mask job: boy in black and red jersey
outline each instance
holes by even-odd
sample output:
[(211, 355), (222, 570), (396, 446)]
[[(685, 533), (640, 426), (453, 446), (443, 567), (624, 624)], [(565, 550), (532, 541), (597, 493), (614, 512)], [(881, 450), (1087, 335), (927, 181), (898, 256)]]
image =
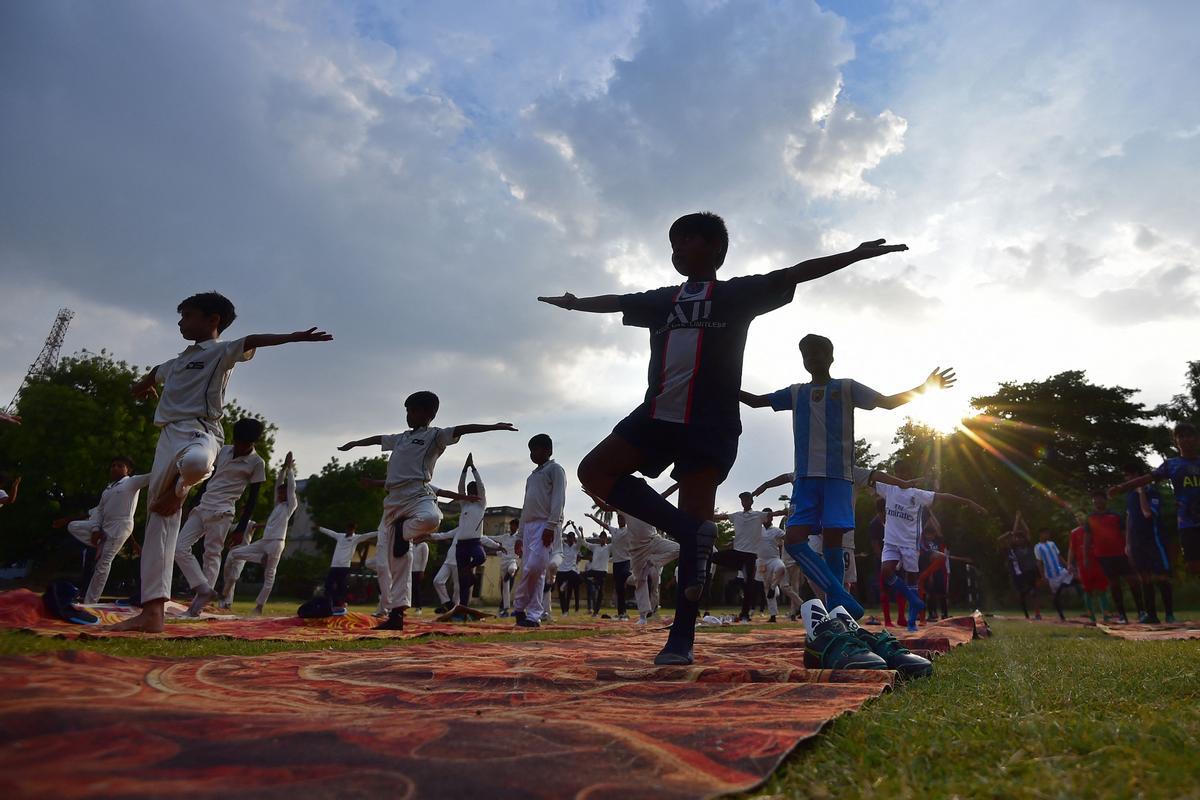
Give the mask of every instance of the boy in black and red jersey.
[[(665, 647), (654, 660), (658, 664), (691, 664), (697, 605), (717, 529), (713, 520), (716, 491), (735, 461), (741, 428), (738, 403), (745, 343), (751, 321), (792, 301), (796, 284), (822, 277), (856, 262), (907, 249), (906, 245), (886, 245), (884, 240), (869, 241), (846, 253), (811, 260), (769, 273), (718, 281), (716, 275), (728, 251), (728, 234), (722, 218), (708, 212), (687, 215), (675, 221), (669, 230), (673, 265), (687, 282), (641, 293), (578, 298), (571, 294), (537, 299), (568, 310), (623, 314), (623, 324), (650, 329), (651, 351), (645, 400), (581, 461), (578, 472), (583, 488), (625, 513), (661, 529), (680, 543), (679, 596), (675, 619)], [(678, 509), (634, 473), (656, 478), (670, 464), (680, 492)]]

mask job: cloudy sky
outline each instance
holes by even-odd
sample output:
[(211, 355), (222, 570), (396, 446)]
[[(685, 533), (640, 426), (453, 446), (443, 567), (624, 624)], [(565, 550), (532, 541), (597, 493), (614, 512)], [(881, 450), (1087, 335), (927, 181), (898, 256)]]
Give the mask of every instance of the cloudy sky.
[[(187, 294), (216, 287), (234, 300), (241, 315), (230, 336), (324, 326), (337, 341), (267, 350), (234, 373), (229, 395), (274, 420), (305, 471), (316, 471), (345, 439), (403, 429), (403, 396), (422, 387), (442, 395), (441, 424), (513, 420), (523, 433), (474, 436), (446, 453), (435, 480), (450, 485), (469, 449), (483, 468), (492, 503), (520, 504), (528, 433), (550, 432), (568, 472), (644, 392), (646, 335), (603, 316), (571, 314), (535, 303), (536, 294), (630, 292), (676, 282), (665, 230), (677, 215), (707, 208), (726, 217), (733, 241), (723, 277), (760, 272), (885, 236), (912, 249), (800, 288), (792, 305), (755, 323), (747, 352), (746, 388), (766, 392), (802, 378), (795, 342), (809, 330), (829, 334), (837, 346), (836, 372), (889, 392), (912, 387), (936, 365), (956, 365), (962, 382), (953, 392), (902, 411), (860, 413), (857, 427), (883, 451), (906, 413), (940, 424), (1002, 380), (1038, 379), (1067, 368), (1085, 368), (1094, 381), (1138, 387), (1149, 404), (1174, 394), (1197, 347), (1200, 145), (1199, 4), (1191, 2), (922, 3), (678, 0), (649, 2), (93, 3), (40, 1), (0, 5), (0, 395), (15, 389), (61, 305), (77, 311), (65, 350), (105, 348), (137, 364), (153, 364), (181, 349), (173, 307)], [(718, 500), (730, 508), (737, 492), (790, 467), (786, 416), (747, 412), (740, 459)], [(579, 519), (588, 504), (573, 490), (567, 513)]]

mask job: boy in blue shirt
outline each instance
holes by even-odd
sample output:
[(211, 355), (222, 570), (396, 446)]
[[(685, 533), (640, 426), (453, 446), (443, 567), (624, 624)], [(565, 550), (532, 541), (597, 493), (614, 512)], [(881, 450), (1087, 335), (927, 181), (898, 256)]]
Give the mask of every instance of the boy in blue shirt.
[[(729, 239), (723, 219), (707, 212), (687, 215), (673, 222), (669, 232), (673, 265), (687, 282), (641, 293), (578, 298), (569, 293), (558, 297), (538, 297), (540, 301), (568, 310), (622, 314), (625, 325), (650, 329), (651, 351), (645, 400), (579, 463), (578, 475), (583, 488), (626, 514), (662, 530), (680, 543), (678, 610), (665, 648), (654, 660), (659, 664), (691, 664), (698, 603), (717, 530), (713, 521), (716, 491), (735, 461), (741, 428), (738, 403), (746, 338), (753, 319), (791, 302), (797, 284), (822, 277), (859, 261), (907, 249), (906, 245), (886, 245), (882, 239), (864, 243), (849, 252), (806, 261), (768, 273), (718, 281), (717, 274), (727, 255)], [(680, 493), (678, 509), (634, 473), (655, 477), (671, 464)]]
[[(751, 407), (793, 412), (795, 447), (795, 478), (792, 502), (793, 512), (787, 523), (785, 548), (813, 583), (826, 593), (829, 607), (843, 606), (857, 619), (863, 615), (863, 607), (844, 588), (843, 534), (854, 527), (853, 480), (854, 409), (898, 408), (930, 388), (949, 388), (957, 381), (952, 369), (935, 369), (921, 385), (897, 394), (885, 396), (851, 379), (833, 379), (829, 371), (834, 359), (831, 339), (810, 333), (798, 342), (804, 365), (812, 380), (781, 389), (766, 396), (740, 392), (741, 402)], [(807, 544), (808, 535), (821, 528), (824, 560)], [(910, 604), (910, 616), (916, 614)], [(917, 609), (924, 607), (917, 599)]]

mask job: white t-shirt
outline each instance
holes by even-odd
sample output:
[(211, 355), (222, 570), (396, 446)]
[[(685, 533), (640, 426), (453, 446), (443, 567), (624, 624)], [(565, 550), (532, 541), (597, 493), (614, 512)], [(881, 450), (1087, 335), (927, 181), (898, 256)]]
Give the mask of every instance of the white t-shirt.
[(409, 489), (428, 489), (437, 460), (447, 447), (458, 442), (454, 428), (425, 427), (400, 433), (381, 436), (381, 449), (390, 453), (385, 483), (385, 487), (390, 491)]
[(480, 502), (461, 502), (460, 507), (460, 515), (457, 528), (458, 532), (457, 537), (460, 541), (481, 539), (483, 522), (486, 510), (486, 497), (480, 484), (479, 489)]
[(588, 544), (590, 555), (590, 570), (597, 571), (607, 572), (609, 567), (612, 544)]
[(335, 550), (330, 563), (330, 568), (348, 568), (359, 544), (378, 535), (378, 531), (360, 534), (347, 535), (322, 527), (318, 527), (317, 531), (334, 539), (335, 543)]
[(565, 500), (565, 488), (566, 478), (564, 468), (552, 459), (535, 468), (527, 479), (525, 494), (520, 519), (522, 524), (533, 522), (547, 522), (553, 525), (557, 530), (561, 530)]
[(774, 559), (781, 558), (783, 540), (785, 535), (784, 531), (777, 527), (769, 527), (763, 529), (757, 551), (757, 557), (765, 562)]
[(298, 500), (296, 494), (294, 473), (291, 469), (285, 473), (285, 483), (287, 490), (287, 496), (284, 501), (276, 503), (265, 525), (262, 538), (263, 541), (282, 541), (286, 538), (289, 520), (298, 506)]
[(520, 540), (520, 536), (508, 533), (503, 533), (492, 538), (505, 549), (500, 555), (502, 565), (507, 565), (510, 563), (515, 563), (518, 559), (515, 550), (516, 542)]
[[(255, 350), (246, 351), (243, 338), (227, 342), (215, 339), (193, 344), (181, 351), (177, 357), (162, 363), (155, 370), (155, 380), (163, 385), (153, 421), (159, 427), (175, 422), (199, 419), (214, 421), (221, 419), (225, 403), (224, 396), (229, 377), (235, 364), (252, 359)], [(222, 437), (220, 427), (216, 424), (214, 433)]]
[(735, 533), (732, 548), (737, 551), (749, 553), (756, 553), (767, 516), (764, 512), (751, 510), (734, 512), (727, 515), (734, 526)]
[(577, 570), (579, 553), (579, 541), (576, 537), (574, 544), (569, 544), (565, 541), (561, 541), (561, 546), (562, 562), (559, 568), (559, 572), (572, 572)]
[(102, 528), (110, 524), (132, 524), (135, 511), (141, 490), (148, 487), (150, 480), (150, 474), (127, 476), (109, 485), (102, 494), (98, 504), (88, 515), (94, 527)]
[(233, 445), (226, 445), (220, 449), (215, 460), (213, 473), (204, 488), (204, 492), (197, 507), (210, 512), (234, 512), (236, 503), (248, 485), (254, 483), (263, 483), (266, 479), (266, 466), (261, 456), (253, 450), (244, 456), (235, 456)]
[(611, 548), (610, 559), (615, 563), (631, 560), (629, 536), (629, 531), (627, 527), (617, 528), (604, 523), (599, 523), (605, 528), (609, 535)]
[(921, 509), (932, 505), (936, 497), (936, 492), (914, 488), (905, 489), (887, 484), (877, 483), (875, 489), (877, 496), (885, 498), (886, 514), (884, 543), (903, 548), (916, 548), (920, 537), (922, 528)]

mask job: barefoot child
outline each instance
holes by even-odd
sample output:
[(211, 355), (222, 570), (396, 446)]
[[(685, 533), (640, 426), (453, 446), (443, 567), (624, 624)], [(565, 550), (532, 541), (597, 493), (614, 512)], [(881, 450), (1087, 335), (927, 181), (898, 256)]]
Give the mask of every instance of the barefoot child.
[[(266, 475), (265, 461), (253, 448), (265, 429), (262, 421), (244, 417), (233, 426), (234, 443), (221, 448), (217, 455), (212, 476), (199, 488), (195, 504), (181, 530), (174, 557), (176, 563), (196, 594), (188, 610), (188, 616), (197, 616), (206, 604), (217, 597), (215, 589), (221, 563), (221, 556), (235, 511), (235, 504), (249, 486), (250, 491), (240, 519), (233, 533), (234, 545), (241, 544), (258, 499), (259, 492)], [(204, 542), (204, 561), (202, 569), (192, 551), (194, 544), (202, 538)]]
[(273, 587), (277, 568), (285, 547), (288, 525), (298, 505), (298, 499), (296, 495), (293, 454), (289, 452), (286, 457), (281, 478), (276, 487), (276, 503), (263, 528), (263, 534), (260, 540), (231, 548), (228, 554), (224, 582), (223, 606), (228, 607), (233, 601), (236, 585), (246, 560), (261, 561), (263, 565), (263, 584), (256, 600), (254, 614), (261, 614)]
[(387, 595), (383, 605), (389, 609), (389, 618), (376, 628), (384, 630), (403, 630), (404, 610), (410, 606), (411, 582), (411, 543), (427, 540), (438, 528), (442, 515), (437, 505), (435, 492), (430, 483), (437, 460), (448, 446), (455, 443), (464, 435), (502, 430), (516, 431), (510, 423), (504, 422), (487, 425), (472, 424), (443, 428), (431, 427), (441, 402), (434, 392), (420, 391), (409, 396), (405, 402), (408, 430), (399, 434), (377, 435), (345, 443), (338, 450), (345, 451), (361, 446), (378, 446), (391, 453), (384, 485), (388, 492), (379, 529), (378, 546), (387, 564), (387, 587), (383, 586), (384, 573), (381, 569), (381, 594)]
[(141, 559), (141, 614), (112, 627), (116, 630), (162, 631), (164, 627), (164, 605), (170, 597), (174, 557), (179, 535), (182, 504), (191, 488), (208, 477), (224, 439), (221, 420), (225, 403), (224, 394), (231, 372), (237, 364), (251, 359), (257, 348), (293, 343), (331, 341), (332, 335), (314, 328), (287, 334), (256, 334), (228, 342), (217, 339), (237, 318), (233, 303), (217, 292), (207, 292), (188, 297), (178, 305), (180, 335), (192, 343), (176, 357), (156, 367), (131, 388), (135, 397), (157, 396), (156, 385), (163, 384), (153, 423), (160, 429), (148, 490), (148, 513)]
[[(729, 238), (724, 221), (712, 212), (689, 214), (673, 222), (669, 232), (673, 265), (686, 283), (634, 294), (578, 298), (571, 294), (538, 299), (567, 310), (622, 314), (625, 325), (649, 329), (651, 350), (645, 400), (581, 461), (578, 472), (583, 487), (621, 511), (649, 523), (680, 543), (677, 612), (666, 644), (654, 661), (661, 664), (691, 664), (698, 606), (717, 529), (713, 519), (716, 491), (735, 461), (741, 428), (738, 401), (746, 336), (754, 319), (791, 302), (797, 284), (825, 276), (860, 261), (907, 249), (904, 245), (885, 245), (883, 240), (869, 241), (846, 253), (810, 260), (771, 273), (718, 280), (717, 273), (727, 257)], [(654, 478), (673, 463), (672, 476), (681, 483), (678, 509), (634, 473)]]
[(112, 563), (133, 531), (135, 510), (141, 490), (149, 486), (150, 474), (133, 475), (133, 461), (125, 456), (117, 456), (110, 460), (109, 471), (110, 483), (104, 490), (97, 505), (84, 518), (71, 521), (57, 520), (56, 527), (65, 522), (68, 532), (86, 547), (94, 547), (97, 552), (92, 575), (84, 596), (84, 604), (94, 604), (99, 602), (111, 570)]

